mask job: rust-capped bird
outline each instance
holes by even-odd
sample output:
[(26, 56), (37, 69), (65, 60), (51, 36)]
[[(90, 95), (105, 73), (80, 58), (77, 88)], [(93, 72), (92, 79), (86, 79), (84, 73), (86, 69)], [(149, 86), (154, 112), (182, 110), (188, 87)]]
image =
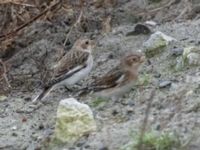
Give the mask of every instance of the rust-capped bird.
[(145, 61), (145, 57), (142, 53), (138, 52), (135, 52), (131, 54), (122, 58), (119, 64), (119, 65), (112, 69), (103, 76), (95, 79), (92, 83), (82, 90), (84, 94), (90, 92), (94, 92), (94, 96), (95, 95), (99, 97), (110, 98), (114, 100), (116, 100), (127, 92), (129, 92), (135, 83), (138, 77), (138, 70), (141, 64)]
[(77, 40), (70, 51), (64, 55), (58, 63), (54, 66), (54, 71), (53, 69), (54, 74), (52, 80), (46, 84), (43, 90), (33, 101), (34, 102), (42, 99), (54, 88), (60, 85), (73, 85), (79, 81), (87, 76), (91, 70), (93, 66), (93, 59), (92, 54), (91, 54), (94, 47), (94, 43), (92, 40), (86, 39), (80, 38), (82, 39)]

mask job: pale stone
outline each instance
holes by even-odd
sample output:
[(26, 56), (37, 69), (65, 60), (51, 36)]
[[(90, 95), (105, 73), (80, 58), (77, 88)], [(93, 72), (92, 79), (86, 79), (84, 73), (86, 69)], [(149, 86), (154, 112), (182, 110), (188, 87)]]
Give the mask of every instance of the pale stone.
[(61, 101), (58, 107), (57, 114), (56, 126), (54, 136), (55, 134), (55, 139), (61, 142), (68, 143), (72, 143), (79, 139), (82, 136), (96, 130), (96, 124), (94, 119), (93, 114), (91, 110), (88, 105), (80, 103), (76, 99), (72, 98), (68, 98)]
[(8, 98), (6, 96), (2, 95), (0, 95), (0, 102), (2, 102), (6, 100)]
[(158, 54), (164, 50), (163, 48), (167, 46), (170, 42), (175, 41), (177, 40), (159, 31), (157, 31), (157, 32), (151, 35), (150, 37), (143, 45), (145, 49), (145, 52), (148, 57), (151, 57), (157, 54)]
[(151, 21), (146, 21), (145, 24), (153, 26), (156, 26), (158, 24), (156, 22), (149, 20)]
[(187, 65), (185, 64), (192, 65), (200, 65), (200, 49), (199, 47), (191, 46), (190, 47), (186, 47), (184, 50), (183, 55), (184, 64)]

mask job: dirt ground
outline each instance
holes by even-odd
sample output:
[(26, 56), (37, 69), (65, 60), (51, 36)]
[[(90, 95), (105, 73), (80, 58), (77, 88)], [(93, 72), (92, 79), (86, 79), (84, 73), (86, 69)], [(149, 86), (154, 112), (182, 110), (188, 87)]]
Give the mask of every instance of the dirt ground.
[[(52, 135), (55, 125), (56, 111), (60, 100), (70, 97), (75, 97), (82, 102), (88, 104), (93, 111), (97, 122), (98, 128), (97, 132), (91, 134), (81, 139), (69, 149), (74, 150), (117, 150), (131, 141), (131, 131), (138, 131), (144, 118), (145, 111), (148, 103), (148, 98), (152, 90), (155, 89), (155, 96), (153, 100), (151, 110), (149, 115), (148, 130), (169, 131), (179, 133), (184, 143), (194, 137), (189, 146), (189, 150), (200, 150), (200, 144), (199, 132), (200, 124), (200, 66), (183, 68), (180, 72), (173, 69), (179, 56), (173, 56), (171, 51), (176, 47), (181, 48), (193, 45), (200, 46), (200, 21), (198, 18), (198, 10), (199, 2), (194, 0), (192, 2), (186, 1), (170, 1), (166, 3), (162, 1), (161, 4), (150, 4), (135, 0), (129, 1), (121, 1), (111, 9), (112, 19), (112, 31), (107, 33), (102, 33), (98, 23), (103, 21), (91, 17), (93, 13), (98, 13), (93, 10), (87, 14), (90, 21), (85, 32), (83, 28), (73, 31), (66, 45), (62, 46), (71, 25), (66, 23), (71, 16), (67, 15), (60, 15), (52, 21), (44, 20), (39, 20), (26, 27), (21, 35), (14, 40), (11, 47), (8, 47), (8, 53), (0, 53), (1, 58), (9, 64), (8, 78), (12, 87), (9, 91), (5, 82), (1, 80), (0, 111), (0, 149), (5, 150), (30, 150), (49, 149), (44, 146), (48, 143), (49, 136)], [(33, 105), (31, 101), (41, 89), (44, 82), (49, 78), (50, 74), (48, 69), (65, 53), (70, 49), (77, 37), (86, 36), (96, 40), (97, 44), (94, 53), (94, 59), (95, 63), (92, 71), (86, 79), (82, 80), (80, 84), (69, 88), (76, 89), (86, 86), (95, 77), (103, 74), (116, 65), (120, 57), (131, 51), (143, 50), (143, 43), (151, 36), (142, 34), (140, 35), (126, 36), (127, 32), (132, 32), (137, 22), (142, 23), (148, 20), (152, 20), (158, 23), (158, 25), (149, 27), (153, 32), (160, 31), (176, 39), (179, 41), (165, 48), (163, 52), (151, 58), (141, 67), (140, 76), (145, 78), (147, 82), (141, 86), (134, 87), (132, 91), (126, 95), (118, 102), (108, 101), (99, 101), (90, 95), (78, 97), (76, 92), (69, 92), (65, 87), (61, 87), (55, 90), (45, 99), (43, 104)], [(162, 82), (169, 82), (170, 84), (164, 87), (159, 87)], [(141, 14), (142, 18), (138, 20), (138, 16), (133, 13)], [(54, 149), (64, 149), (66, 146), (61, 146)], [(133, 7), (137, 8), (133, 12)], [(101, 17), (102, 13), (97, 16)]]

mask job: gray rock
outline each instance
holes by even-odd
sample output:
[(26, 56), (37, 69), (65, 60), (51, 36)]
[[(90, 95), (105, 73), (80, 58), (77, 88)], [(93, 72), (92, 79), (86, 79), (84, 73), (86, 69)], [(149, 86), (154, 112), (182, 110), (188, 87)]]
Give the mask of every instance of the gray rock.
[(134, 30), (127, 33), (126, 36), (129, 36), (143, 34), (150, 34), (151, 32), (150, 28), (148, 26), (141, 24), (137, 24), (134, 29)]
[(161, 81), (159, 84), (159, 88), (165, 88), (171, 86), (172, 82), (171, 84), (171, 81)]
[(0, 102), (2, 102), (6, 100), (8, 98), (4, 95), (0, 95)]
[(150, 37), (143, 45), (145, 49), (145, 52), (148, 57), (152, 57), (157, 54), (161, 53), (164, 49), (163, 48), (167, 46), (170, 42), (175, 41), (177, 40), (173, 38), (169, 36), (168, 36), (163, 33), (159, 31), (157, 31), (157, 32), (151, 35)]
[(171, 49), (171, 54), (175, 56), (178, 56), (183, 54), (184, 49), (182, 48), (175, 48)]
[(183, 56), (183, 60), (185, 65), (200, 65), (200, 47), (191, 46), (189, 47), (184, 48)]

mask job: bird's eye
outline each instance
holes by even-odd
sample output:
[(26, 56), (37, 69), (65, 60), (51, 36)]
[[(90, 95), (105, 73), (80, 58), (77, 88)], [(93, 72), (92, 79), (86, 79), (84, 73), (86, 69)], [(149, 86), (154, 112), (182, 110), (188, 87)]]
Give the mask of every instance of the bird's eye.
[(89, 41), (86, 41), (85, 44), (88, 45), (89, 43)]
[(136, 62), (137, 60), (137, 58), (132, 58), (132, 62)]

